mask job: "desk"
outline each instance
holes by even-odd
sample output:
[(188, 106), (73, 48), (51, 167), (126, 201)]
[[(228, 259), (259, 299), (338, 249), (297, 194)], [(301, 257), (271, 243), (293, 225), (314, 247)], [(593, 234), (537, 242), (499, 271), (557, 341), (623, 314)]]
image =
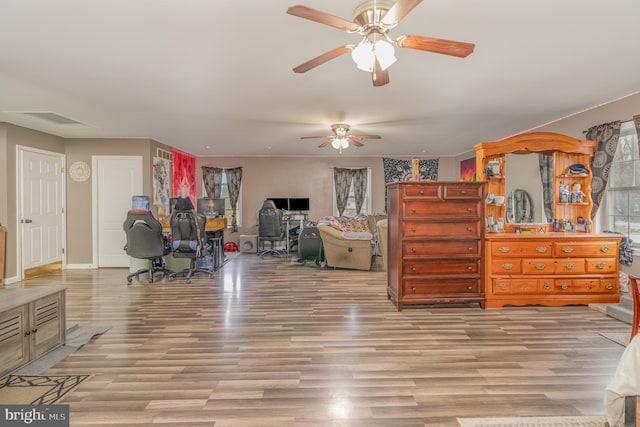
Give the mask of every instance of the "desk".
[[(227, 227), (227, 220), (225, 216), (220, 218), (206, 218), (205, 230), (207, 237), (214, 243), (214, 255), (215, 269), (221, 267), (224, 261), (224, 231)], [(170, 223), (170, 217), (166, 217), (162, 219), (163, 233), (171, 234)]]

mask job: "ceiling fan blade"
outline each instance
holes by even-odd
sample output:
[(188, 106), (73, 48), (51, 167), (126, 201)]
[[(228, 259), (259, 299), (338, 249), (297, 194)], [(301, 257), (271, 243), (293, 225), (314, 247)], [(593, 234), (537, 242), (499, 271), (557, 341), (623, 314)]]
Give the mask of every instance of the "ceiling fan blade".
[(297, 73), (303, 73), (312, 69), (322, 64), (338, 57), (348, 52), (350, 52), (353, 46), (351, 45), (346, 45), (334, 49), (318, 56), (292, 69)]
[(361, 27), (353, 22), (347, 20), (303, 5), (296, 5), (288, 8), (286, 13), (299, 17), (310, 20), (349, 32), (360, 32)]
[(322, 148), (328, 145), (332, 142), (333, 138), (330, 138), (328, 139), (319, 145), (318, 148)]
[(401, 47), (426, 51), (448, 55), (459, 57), (466, 57), (474, 51), (475, 45), (471, 43), (460, 42), (456, 41), (441, 39), (412, 35), (402, 35), (396, 39), (397, 45)]
[(382, 70), (379, 62), (376, 57), (374, 63), (374, 68), (372, 74), (373, 86), (382, 86), (388, 84), (390, 80), (389, 79), (388, 70)]
[(364, 144), (351, 136), (347, 138), (347, 141), (351, 144), (357, 147), (361, 147), (365, 145)]
[(386, 26), (393, 26), (399, 22), (419, 4), (423, 0), (397, 0), (395, 4), (391, 7), (382, 19), (381, 23)]
[(356, 134), (351, 134), (350, 136), (354, 138), (361, 139), (380, 139), (383, 138), (379, 135), (374, 135)]
[(309, 136), (301, 137), (301, 139), (309, 139), (326, 138), (332, 138), (332, 136), (324, 135), (326, 136)]

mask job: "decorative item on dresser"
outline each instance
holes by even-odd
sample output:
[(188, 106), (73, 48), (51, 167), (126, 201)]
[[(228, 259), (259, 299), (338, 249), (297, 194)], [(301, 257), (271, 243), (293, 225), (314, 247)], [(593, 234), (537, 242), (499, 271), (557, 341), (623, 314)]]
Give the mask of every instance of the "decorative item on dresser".
[(484, 288), (482, 282), (481, 258), (483, 249), (485, 184), (481, 182), (422, 181), (418, 182), (397, 182), (387, 184), (388, 230), (388, 276), (387, 295), (397, 306), (398, 312), (407, 304), (479, 303), (484, 307)]
[[(619, 302), (619, 272), (618, 255), (621, 236), (610, 233), (593, 233), (590, 222), (592, 209), (591, 188), (591, 172), (588, 166), (597, 142), (577, 139), (556, 133), (534, 132), (515, 136), (494, 142), (486, 142), (476, 145), (476, 166), (482, 178), (487, 181), (487, 191), (497, 195), (505, 195), (508, 178), (504, 172), (497, 177), (490, 165), (500, 164), (499, 170), (505, 171), (505, 154), (542, 154), (552, 157), (551, 176), (551, 195), (549, 205), (545, 207), (546, 223), (507, 223), (503, 232), (487, 233), (485, 239), (484, 276), (486, 307), (535, 304), (554, 306), (574, 304), (615, 303)], [(487, 202), (485, 208), (488, 217), (505, 217), (506, 206)], [(575, 191), (572, 198), (570, 187)], [(507, 213), (506, 219), (513, 217)]]

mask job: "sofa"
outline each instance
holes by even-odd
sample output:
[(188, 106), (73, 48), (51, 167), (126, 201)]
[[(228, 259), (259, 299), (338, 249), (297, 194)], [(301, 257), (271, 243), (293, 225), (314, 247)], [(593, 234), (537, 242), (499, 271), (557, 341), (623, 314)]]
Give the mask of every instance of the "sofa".
[(370, 270), (372, 265), (372, 257), (374, 253), (374, 243), (375, 219), (372, 215), (365, 218), (342, 218), (326, 217), (318, 223), (318, 228), (322, 241), (327, 267), (363, 270)]

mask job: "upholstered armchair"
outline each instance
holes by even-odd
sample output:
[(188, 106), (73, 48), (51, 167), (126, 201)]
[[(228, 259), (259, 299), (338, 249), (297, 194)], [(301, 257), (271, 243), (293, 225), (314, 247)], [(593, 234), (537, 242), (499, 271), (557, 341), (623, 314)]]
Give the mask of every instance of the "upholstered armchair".
[(372, 219), (366, 218), (360, 220), (354, 219), (349, 220), (343, 218), (340, 225), (336, 223), (330, 224), (319, 221), (318, 228), (323, 245), (327, 266), (339, 268), (363, 270), (371, 270), (374, 245), (373, 238), (373, 232), (374, 228)]

